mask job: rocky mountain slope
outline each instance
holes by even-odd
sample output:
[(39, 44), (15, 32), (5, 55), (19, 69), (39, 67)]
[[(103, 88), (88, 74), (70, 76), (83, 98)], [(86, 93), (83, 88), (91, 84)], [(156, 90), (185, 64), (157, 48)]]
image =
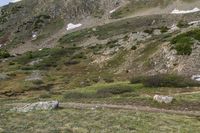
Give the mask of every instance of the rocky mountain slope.
[(200, 96), (200, 6), (199, 0), (21, 0), (20, 2), (12, 3), (0, 8), (0, 132), (97, 132), (151, 132), (190, 132), (194, 133), (199, 132)]
[[(159, 73), (176, 73), (188, 76), (199, 75), (199, 33), (199, 24), (200, 16), (198, 11), (186, 14), (172, 14), (173, 8), (171, 7), (176, 7), (176, 10), (192, 10), (196, 7), (198, 9), (198, 1), (188, 2), (190, 1), (159, 1), (153, 0), (146, 2), (144, 0), (140, 1), (104, 0), (100, 1), (86, 0), (59, 0), (55, 1), (37, 0), (34, 1), (24, 0), (19, 2), (5, 6), (1, 8), (1, 35), (0, 40), (2, 57), (8, 57), (8, 52), (17, 57), (11, 57), (7, 59), (1, 59), (1, 71), (4, 73), (10, 73), (10, 70), (18, 76), (13, 79), (17, 80), (20, 90), (25, 87), (18, 82), (25, 79), (30, 74), (21, 74), (21, 70), (23, 71), (30, 70), (31, 73), (37, 70), (43, 71), (47, 75), (53, 73), (58, 76), (62, 74), (70, 76), (70, 84), (53, 85), (53, 88), (61, 87), (75, 87), (85, 83), (94, 84), (89, 77), (102, 77), (98, 80), (106, 79), (107, 76), (113, 80), (126, 80), (132, 76), (143, 75), (149, 75)], [(69, 30), (66, 29), (69, 23), (76, 24), (81, 24), (81, 26), (75, 29)], [(6, 90), (9, 88), (14, 89), (3, 81), (0, 86)], [(158, 9), (162, 11), (158, 13), (147, 12), (150, 14), (143, 15), (146, 11)], [(50, 84), (56, 84), (56, 82), (63, 82), (62, 79), (57, 79)], [(114, 19), (118, 15), (119, 19)], [(190, 33), (195, 35), (190, 37)], [(44, 80), (48, 79), (46, 75)], [(140, 10), (141, 14), (137, 14)], [(50, 81), (46, 81), (48, 85)], [(141, 7), (142, 5), (148, 7)]]
[[(97, 1), (89, 0), (59, 0), (55, 1), (37, 0), (34, 1), (24, 0), (20, 2), (1, 7), (1, 35), (0, 39), (1, 53), (1, 77), (9, 80), (1, 81), (2, 92), (7, 94), (7, 90), (22, 92), (28, 88), (45, 88), (51, 86), (50, 88), (61, 90), (64, 88), (76, 87), (94, 84), (96, 82), (106, 81), (125, 80), (133, 76), (142, 75), (150, 75), (158, 73), (175, 73), (191, 77), (200, 75), (199, 48), (200, 39), (199, 22), (200, 18), (199, 11), (188, 13), (172, 14), (173, 9), (179, 10), (192, 11), (195, 7), (198, 11), (198, 1), (189, 2), (189, 1), (163, 1), (150, 0), (144, 5), (145, 1), (107, 0)], [(26, 85), (20, 83), (27, 81), (28, 77), (34, 77), (32, 79), (36, 79), (45, 80), (39, 85), (25, 83)], [(79, 24), (80, 27), (70, 30), (66, 29), (69, 23), (74, 24)], [(157, 13), (151, 11), (159, 9), (161, 12)]]

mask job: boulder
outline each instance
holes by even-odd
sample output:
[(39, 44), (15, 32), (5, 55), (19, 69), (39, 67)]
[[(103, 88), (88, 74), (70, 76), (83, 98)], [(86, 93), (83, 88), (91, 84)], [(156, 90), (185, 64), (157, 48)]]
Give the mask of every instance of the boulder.
[(50, 110), (57, 109), (59, 106), (59, 102), (57, 101), (47, 101), (45, 102), (39, 102), (27, 104), (22, 107), (16, 107), (11, 110), (11, 111), (20, 112), (24, 112), (24, 113), (33, 111), (42, 110)]
[(172, 102), (173, 101), (173, 97), (168, 96), (156, 95), (153, 97), (154, 101), (156, 101), (160, 103), (164, 103), (168, 104)]
[(41, 71), (37, 70), (33, 71), (31, 75), (24, 80), (27, 81), (37, 81), (40, 80), (38, 81), (42, 80), (42, 76)]
[(160, 29), (156, 29), (153, 31), (153, 35), (161, 35), (161, 30)]
[(9, 79), (9, 76), (7, 74), (1, 73), (0, 74), (0, 81)]

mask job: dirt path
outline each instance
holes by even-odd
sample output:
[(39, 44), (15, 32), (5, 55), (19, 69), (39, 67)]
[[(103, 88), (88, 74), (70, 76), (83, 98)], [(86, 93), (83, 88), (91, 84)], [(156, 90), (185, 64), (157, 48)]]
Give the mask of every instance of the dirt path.
[[(155, 108), (146, 106), (142, 106), (124, 105), (106, 104), (93, 104), (69, 102), (64, 102), (59, 104), (60, 108), (65, 109), (89, 109), (93, 110), (104, 109), (121, 110), (127, 110), (136, 112), (140, 112), (157, 113), (164, 113), (169, 114), (184, 115), (191, 116), (200, 117), (200, 111), (189, 111), (175, 110), (171, 110)], [(17, 107), (22, 107), (26, 105), (26, 103), (14, 103), (10, 104), (6, 104), (6, 106), (10, 108)]]
[(66, 108), (83, 109), (93, 109), (91, 110), (100, 109), (118, 109), (134, 111), (150, 112), (155, 113), (161, 113), (174, 114), (181, 115), (196, 116), (200, 117), (200, 112), (198, 111), (188, 111), (174, 110), (170, 110), (154, 108), (145, 106), (138, 106), (126, 105), (122, 105), (106, 104), (93, 104), (77, 103), (61, 103), (60, 106), (62, 108)]
[(196, 94), (200, 94), (200, 91), (195, 91), (193, 92), (188, 92), (178, 93), (171, 96), (173, 96), (186, 95)]

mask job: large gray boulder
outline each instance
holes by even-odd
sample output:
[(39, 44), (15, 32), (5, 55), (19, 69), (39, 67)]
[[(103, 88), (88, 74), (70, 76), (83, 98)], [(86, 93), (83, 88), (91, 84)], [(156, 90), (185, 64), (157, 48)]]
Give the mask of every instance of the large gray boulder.
[(173, 101), (173, 97), (168, 96), (156, 95), (153, 97), (154, 101), (156, 101), (160, 103), (164, 103), (168, 104), (172, 102)]
[(57, 109), (59, 106), (59, 102), (57, 101), (48, 101), (44, 102), (39, 102), (27, 104), (22, 107), (16, 107), (12, 109), (11, 110), (11, 111), (20, 112), (24, 112), (24, 113), (33, 111), (42, 110), (50, 110)]

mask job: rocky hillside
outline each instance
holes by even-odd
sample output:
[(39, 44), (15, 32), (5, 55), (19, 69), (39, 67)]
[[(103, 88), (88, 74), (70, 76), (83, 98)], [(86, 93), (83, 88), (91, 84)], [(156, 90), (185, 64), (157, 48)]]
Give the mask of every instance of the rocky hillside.
[[(15, 91), (20, 93), (32, 90), (51, 88), (56, 91), (58, 89), (60, 92), (64, 88), (74, 88), (94, 84), (97, 82), (109, 82), (127, 80), (132, 76), (149, 75), (153, 75), (159, 73), (174, 73), (184, 75), (190, 78), (194, 76), (197, 78), (200, 74), (199, 70), (200, 62), (199, 63), (200, 31), (199, 26), (200, 14), (198, 6), (198, 1), (188, 2), (190, 1), (163, 1), (152, 0), (144, 4), (144, 0), (140, 1), (118, 0), (103, 0), (99, 1), (89, 0), (34, 0), (23, 0), (23, 1), (5, 6), (1, 8), (1, 26), (0, 43), (1, 48), (0, 55), (1, 59), (0, 68), (4, 78), (9, 80), (1, 81), (0, 88), (5, 88), (1, 90), (4, 94), (8, 90)], [(30, 79), (38, 79), (43, 81), (39, 85), (32, 83), (26, 83)], [(155, 10), (159, 9), (162, 12), (145, 14), (147, 10)], [(66, 29), (68, 25), (72, 26), (70, 30)], [(80, 26), (72, 28), (76, 24)], [(8, 83), (14, 84), (15, 86), (9, 85)], [(179, 13), (173, 13), (174, 10)], [(140, 10), (141, 14), (137, 14)], [(142, 5), (147, 7), (141, 7)]]
[(199, 0), (23, 0), (5, 6), (0, 8), (0, 132), (10, 133), (45, 132), (64, 132), (75, 133), (102, 132), (106, 133), (153, 132), (158, 133), (183, 132), (199, 133), (200, 129), (200, 12), (200, 4)]
[(22, 1), (15, 3), (7, 5), (8, 6), (1, 7), (0, 20), (1, 28), (0, 26), (1, 35), (0, 44), (4, 45), (8, 45), (9, 48), (18, 47), (19, 45), (27, 42), (27, 40), (30, 40), (33, 34), (37, 34), (41, 38), (47, 39), (49, 35), (58, 33), (57, 32), (61, 29), (65, 27), (66, 29), (66, 24), (72, 22), (76, 23), (88, 17), (97, 18), (101, 18), (109, 9), (114, 7), (120, 4), (120, 1), (104, 0), (100, 1), (86, 0), (47, 0), (22, 0)]

